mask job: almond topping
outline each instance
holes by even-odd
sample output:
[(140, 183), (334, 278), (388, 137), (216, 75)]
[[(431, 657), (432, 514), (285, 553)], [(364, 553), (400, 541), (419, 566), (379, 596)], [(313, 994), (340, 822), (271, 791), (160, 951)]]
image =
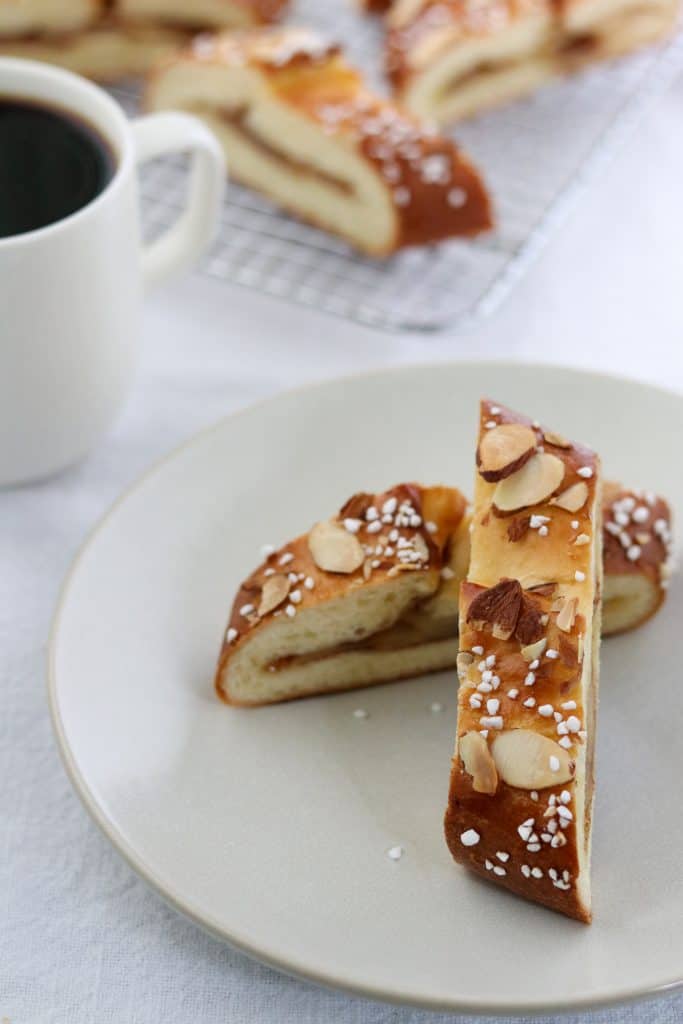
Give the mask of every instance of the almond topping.
[(501, 779), (509, 785), (526, 790), (538, 790), (570, 781), (574, 774), (575, 766), (564, 748), (554, 741), (539, 733), (526, 729), (516, 729), (503, 732), (496, 736), (492, 742), (491, 751), (496, 768)]
[(486, 740), (478, 731), (470, 731), (461, 737), (459, 741), (459, 754), (466, 772), (472, 777), (472, 787), (475, 792), (492, 795), (496, 792), (498, 781), (498, 776), (495, 764)]
[(341, 508), (339, 515), (341, 519), (347, 518), (362, 519), (373, 500), (373, 495), (365, 492), (360, 492), (351, 496)]
[(514, 543), (523, 539), (527, 534), (530, 528), (530, 518), (528, 515), (513, 518), (509, 523), (507, 529), (508, 539)]
[(545, 441), (549, 444), (562, 449), (570, 449), (572, 446), (571, 442), (562, 435), (552, 431), (544, 430), (543, 436)]
[(540, 658), (544, 652), (547, 645), (547, 638), (543, 637), (543, 638), (532, 644), (522, 647), (521, 654), (525, 661), (530, 662)]
[(537, 453), (518, 470), (498, 483), (493, 495), (493, 504), (500, 512), (509, 512), (539, 504), (549, 498), (562, 482), (565, 472), (564, 462), (556, 456), (546, 453)]
[(544, 631), (544, 626), (541, 613), (534, 602), (523, 594), (522, 604), (515, 631), (515, 635), (522, 645), (526, 646), (536, 642), (542, 638)]
[(556, 623), (558, 628), (564, 632), (570, 632), (574, 624), (578, 603), (578, 599), (574, 596), (573, 598), (565, 599), (557, 615)]
[(473, 624), (475, 629), (479, 629), (488, 624), (492, 625), (492, 632), (494, 637), (505, 640), (509, 639), (514, 632), (521, 609), (522, 597), (522, 589), (518, 580), (503, 580), (494, 586), (483, 591), (476, 596), (470, 605), (467, 615), (467, 622)]
[(588, 498), (589, 493), (587, 484), (583, 481), (579, 481), (568, 488), (555, 498), (551, 500), (551, 504), (573, 513), (579, 511), (585, 504)]
[(511, 423), (498, 426), (485, 432), (480, 442), (477, 454), (477, 465), (481, 476), (488, 482), (496, 482), (508, 477), (520, 469), (533, 455), (537, 447), (536, 435), (532, 429), (521, 424)]
[(283, 575), (279, 574), (270, 577), (265, 580), (261, 594), (261, 598), (257, 613), (259, 617), (263, 617), (281, 604), (287, 598), (290, 588), (290, 581)]
[(313, 558), (317, 566), (324, 571), (348, 574), (352, 573), (363, 564), (365, 557), (363, 549), (356, 536), (350, 533), (334, 521), (324, 521), (318, 523), (311, 529), (308, 539), (308, 545)]

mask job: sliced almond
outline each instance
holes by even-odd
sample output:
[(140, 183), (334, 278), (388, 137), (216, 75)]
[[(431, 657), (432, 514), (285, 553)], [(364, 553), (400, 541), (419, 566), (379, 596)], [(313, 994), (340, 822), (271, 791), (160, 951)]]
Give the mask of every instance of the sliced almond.
[(574, 624), (579, 600), (575, 597), (564, 599), (562, 606), (558, 612), (556, 622), (558, 628), (564, 632), (570, 632)]
[(493, 495), (493, 504), (500, 512), (509, 512), (539, 504), (547, 499), (561, 485), (565, 472), (564, 462), (554, 455), (543, 452), (535, 454), (519, 470), (498, 483)]
[(477, 454), (477, 465), (481, 476), (488, 482), (497, 482), (516, 472), (529, 460), (536, 450), (537, 442), (536, 435), (532, 429), (521, 424), (510, 423), (498, 426), (484, 433), (480, 442)]
[(524, 594), (522, 600), (521, 608), (515, 630), (515, 635), (522, 645), (528, 645), (539, 641), (542, 637), (544, 629), (544, 624), (542, 620), (542, 615), (535, 602)]
[(369, 558), (364, 560), (363, 567), (363, 577), (367, 582), (372, 574), (372, 559)]
[(543, 638), (532, 644), (522, 647), (521, 654), (525, 661), (529, 662), (529, 663), (541, 657), (545, 650), (547, 645), (547, 638), (543, 636)]
[[(510, 786), (526, 790), (537, 790), (569, 782), (574, 775), (575, 765), (564, 748), (544, 735), (528, 729), (516, 729), (499, 733), (492, 742), (491, 751), (499, 777)], [(557, 770), (553, 770), (552, 764), (557, 766)]]
[(466, 621), (473, 624), (475, 629), (480, 629), (487, 625), (491, 625), (493, 637), (506, 640), (514, 633), (522, 605), (522, 588), (517, 580), (503, 580), (497, 584), (478, 593), (471, 603), (467, 612)]
[(579, 481), (568, 488), (555, 498), (550, 503), (569, 512), (577, 512), (584, 506), (588, 498), (589, 493), (587, 484), (583, 481)]
[(552, 431), (544, 430), (543, 436), (545, 441), (549, 444), (562, 449), (570, 449), (573, 444), (562, 435)]
[(263, 585), (260, 603), (257, 611), (258, 617), (263, 617), (283, 603), (289, 593), (290, 587), (290, 583), (286, 576), (278, 574), (267, 578)]
[(365, 555), (362, 547), (356, 536), (350, 533), (335, 521), (324, 521), (316, 524), (309, 533), (308, 544), (312, 556), (317, 566), (324, 571), (347, 574), (353, 573), (364, 563)]
[(459, 741), (459, 754), (466, 772), (472, 777), (472, 787), (475, 792), (492, 795), (496, 792), (498, 781), (498, 776), (495, 763), (488, 746), (486, 739), (477, 731), (470, 731), (461, 737)]
[(530, 527), (530, 515), (516, 516), (509, 521), (507, 529), (507, 534), (508, 538), (511, 542), (515, 543), (523, 539), (528, 534)]

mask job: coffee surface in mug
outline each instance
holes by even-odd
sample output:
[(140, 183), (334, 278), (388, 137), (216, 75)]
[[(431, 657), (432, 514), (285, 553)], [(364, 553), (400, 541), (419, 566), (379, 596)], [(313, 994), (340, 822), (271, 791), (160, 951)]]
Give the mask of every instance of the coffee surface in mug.
[(47, 226), (61, 220), (85, 206), (101, 193), (115, 174), (115, 161), (113, 152), (107, 141), (89, 124), (64, 110), (21, 98), (0, 96), (0, 238), (18, 235)]

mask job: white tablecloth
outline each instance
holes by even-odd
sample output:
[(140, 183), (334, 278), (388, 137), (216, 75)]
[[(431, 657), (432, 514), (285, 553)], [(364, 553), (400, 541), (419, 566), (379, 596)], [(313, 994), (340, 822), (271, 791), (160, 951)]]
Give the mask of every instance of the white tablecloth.
[[(532, 359), (590, 366), (645, 377), (683, 390), (682, 305), (683, 273), (683, 135), (680, 131), (683, 82), (679, 82), (591, 191), (522, 285), (492, 319), (466, 335), (425, 337), (378, 334), (194, 277), (150, 299), (146, 311), (141, 371), (127, 409), (107, 440), (85, 463), (49, 483), (0, 494), (0, 1006), (0, 1020), (18, 1024), (213, 1024), (220, 1022), (299, 1024), (423, 1024), (455, 1018), (378, 1004), (319, 989), (279, 975), (228, 949), (170, 911), (130, 870), (93, 825), (70, 788), (53, 743), (46, 706), (44, 677), (47, 631), (60, 582), (84, 536), (118, 494), (150, 464), (206, 424), (255, 399), (303, 381), (393, 363), (467, 357)], [(607, 1024), (683, 1022), (683, 995), (669, 995), (643, 1005), (565, 1018)]]

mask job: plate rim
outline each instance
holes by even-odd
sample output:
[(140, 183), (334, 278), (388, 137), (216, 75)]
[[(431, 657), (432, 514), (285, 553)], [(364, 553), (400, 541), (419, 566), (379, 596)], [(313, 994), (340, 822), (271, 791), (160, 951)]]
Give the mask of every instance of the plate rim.
[(100, 806), (78, 764), (69, 742), (59, 706), (56, 652), (62, 621), (73, 585), (85, 557), (123, 504), (144, 488), (149, 481), (184, 452), (220, 430), (228, 423), (263, 406), (330, 385), (348, 384), (373, 378), (409, 374), (417, 370), (437, 373), (455, 368), (501, 368), (517, 372), (542, 368), (579, 377), (594, 377), (656, 391), (683, 401), (683, 391), (634, 376), (540, 360), (448, 359), (375, 367), (351, 374), (316, 378), (301, 385), (277, 391), (230, 412), (196, 432), (155, 461), (141, 474), (128, 484), (88, 531), (75, 552), (59, 589), (50, 624), (45, 668), (48, 710), (59, 756), (72, 787), (88, 814), (116, 851), (142, 881), (169, 906), (206, 933), (272, 969), (301, 981), (364, 998), (400, 1006), (410, 1006), (436, 1012), (464, 1013), (476, 1016), (497, 1015), (530, 1016), (602, 1009), (639, 1002), (683, 989), (683, 966), (679, 976), (648, 986), (639, 986), (597, 996), (555, 1001), (514, 1003), (486, 999), (455, 999), (429, 998), (419, 994), (397, 993), (380, 985), (364, 983), (289, 959), (232, 931), (173, 892), (129, 843)]

